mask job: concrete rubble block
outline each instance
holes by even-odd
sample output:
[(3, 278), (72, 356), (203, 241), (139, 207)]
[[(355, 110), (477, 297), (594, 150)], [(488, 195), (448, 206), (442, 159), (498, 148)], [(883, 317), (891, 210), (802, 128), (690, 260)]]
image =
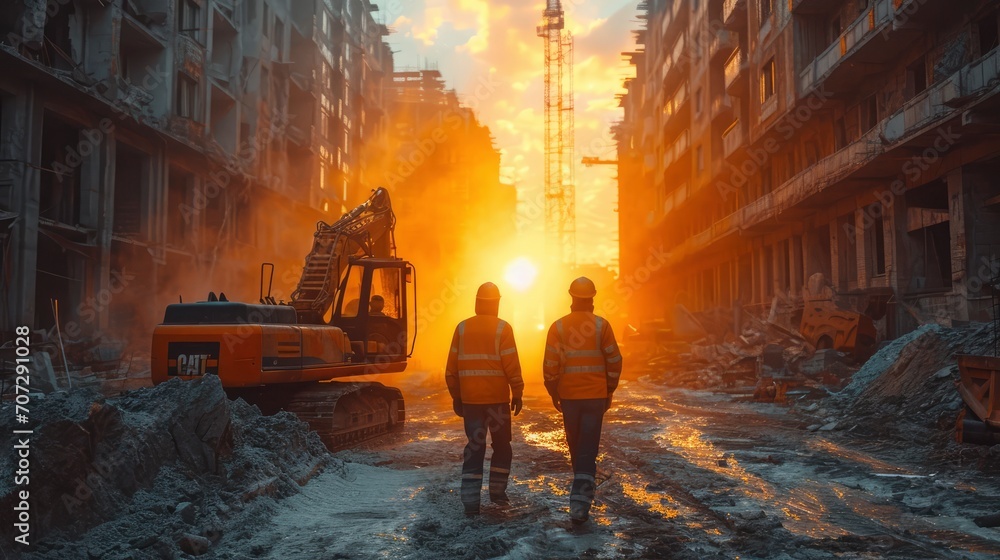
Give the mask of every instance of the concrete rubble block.
[(44, 393), (51, 393), (59, 388), (60, 384), (57, 380), (52, 361), (50, 355), (46, 352), (37, 352), (32, 357), (32, 374), (30, 378), (32, 389)]
[(784, 347), (777, 344), (767, 344), (764, 348), (761, 359), (762, 372), (769, 372), (775, 375), (779, 374), (786, 369), (786, 364), (784, 358)]
[(201, 536), (189, 534), (183, 534), (176, 542), (180, 549), (184, 552), (193, 556), (199, 556), (208, 552), (212, 544), (210, 540)]
[(712, 345), (707, 345), (705, 346), (691, 346), (691, 356), (693, 360), (704, 362), (713, 362), (720, 356), (716, 346)]
[(190, 502), (181, 502), (176, 506), (175, 511), (184, 523), (190, 525), (194, 524), (196, 517), (196, 507)]
[[(41, 535), (55, 527), (74, 533), (121, 513), (121, 504), (135, 492), (152, 484), (163, 465), (181, 459), (190, 471), (214, 474), (217, 464), (217, 451), (223, 448), (229, 422), (229, 403), (217, 379), (212, 382), (170, 383), (110, 400), (88, 389), (54, 393), (37, 403), (32, 412), (39, 425), (32, 440), (33, 470), (37, 469), (38, 477), (49, 482), (38, 488), (36, 500), (51, 505), (36, 527)], [(14, 495), (2, 495), (0, 506), (8, 506)]]
[(933, 375), (937, 379), (942, 379), (950, 377), (957, 373), (957, 366), (945, 366), (939, 370)]
[(832, 349), (819, 349), (811, 356), (801, 361), (799, 365), (799, 370), (802, 374), (813, 377), (818, 377), (825, 373), (840, 375), (853, 371), (848, 364), (850, 357), (845, 353)]

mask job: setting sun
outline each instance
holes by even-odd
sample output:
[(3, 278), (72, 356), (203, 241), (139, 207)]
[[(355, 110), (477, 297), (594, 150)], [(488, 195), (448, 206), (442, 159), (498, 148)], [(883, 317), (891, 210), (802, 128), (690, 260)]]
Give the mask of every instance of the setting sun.
[(537, 269), (531, 261), (524, 257), (520, 257), (509, 264), (505, 272), (505, 279), (515, 290), (523, 292), (530, 288), (533, 284), (537, 275)]

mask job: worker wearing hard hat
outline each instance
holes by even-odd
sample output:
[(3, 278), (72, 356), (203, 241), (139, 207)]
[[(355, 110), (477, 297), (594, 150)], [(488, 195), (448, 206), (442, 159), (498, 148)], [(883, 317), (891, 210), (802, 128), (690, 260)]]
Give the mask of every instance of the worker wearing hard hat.
[(613, 393), (617, 387), (622, 367), (622, 357), (608, 320), (594, 314), (594, 301), (597, 291), (593, 282), (585, 276), (572, 281), (569, 292), (572, 297), (571, 313), (556, 321), (548, 331), (543, 365), (544, 383), (556, 409), (562, 413), (574, 474), (570, 498), (570, 516), (575, 525), (587, 521), (594, 496), (597, 457), (604, 413), (610, 408)]
[(521, 410), (524, 385), (512, 328), (509, 324), (498, 318), (500, 294), (494, 283), (485, 283), (478, 290), (475, 307), (476, 315), (459, 323), (455, 331), (447, 361), (446, 382), (453, 401), (453, 409), (457, 415), (463, 417), (468, 442), (464, 450), (461, 495), (466, 514), (479, 514), (487, 431), (492, 439), (493, 454), (490, 462), (489, 492), (491, 501), (500, 504), (508, 503), (506, 492), (512, 458), (511, 439), (511, 411), (516, 416)]

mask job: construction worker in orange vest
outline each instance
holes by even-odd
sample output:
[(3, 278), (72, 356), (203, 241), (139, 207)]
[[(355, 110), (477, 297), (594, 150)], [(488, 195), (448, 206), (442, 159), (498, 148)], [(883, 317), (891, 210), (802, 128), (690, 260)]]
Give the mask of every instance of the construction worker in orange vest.
[(487, 433), (492, 437), (493, 454), (490, 463), (489, 492), (491, 501), (503, 505), (509, 503), (506, 491), (512, 460), (511, 437), (511, 411), (516, 416), (521, 411), (524, 385), (512, 328), (508, 323), (498, 318), (500, 294), (496, 286), (488, 281), (478, 289), (475, 307), (476, 315), (459, 323), (455, 331), (446, 366), (446, 382), (453, 401), (453, 409), (458, 416), (463, 417), (468, 442), (465, 447), (462, 474), (461, 498), (467, 515), (479, 514)]
[(562, 413), (574, 474), (570, 498), (570, 517), (575, 525), (587, 521), (595, 490), (596, 463), (604, 413), (610, 408), (622, 369), (622, 356), (608, 320), (594, 314), (594, 301), (597, 291), (593, 282), (584, 276), (572, 281), (569, 292), (572, 297), (571, 313), (556, 321), (548, 331), (543, 365), (544, 383), (556, 409)]

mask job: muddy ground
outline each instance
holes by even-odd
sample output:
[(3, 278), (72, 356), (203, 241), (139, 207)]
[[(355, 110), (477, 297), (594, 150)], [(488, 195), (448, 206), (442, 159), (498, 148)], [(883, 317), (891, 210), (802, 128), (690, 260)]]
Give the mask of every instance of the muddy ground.
[(983, 470), (981, 453), (965, 462), (947, 454), (935, 458), (887, 441), (873, 441), (844, 432), (811, 432), (806, 429), (813, 418), (784, 406), (729, 402), (729, 396), (669, 389), (641, 379), (623, 382), (615, 408), (607, 415), (599, 466), (598, 500), (590, 523), (576, 530), (568, 520), (568, 457), (559, 416), (537, 390), (528, 396), (524, 412), (515, 419), (512, 507), (485, 506), (480, 518), (466, 519), (459, 500), (460, 454), (465, 439), (459, 419), (453, 416), (445, 392), (411, 387), (407, 395), (410, 420), (402, 433), (336, 456), (348, 463), (348, 475), (324, 474), (282, 503), (269, 525), (248, 541), (217, 549), (220, 558), (250, 554), (278, 558), (620, 558), (996, 558), (1000, 553), (1000, 530), (976, 527), (971, 518), (1000, 509), (1000, 478)]
[[(764, 558), (787, 559), (866, 558), (1000, 558), (1000, 529), (977, 526), (973, 519), (1000, 512), (1000, 447), (960, 445), (952, 441), (955, 416), (962, 405), (956, 390), (955, 353), (979, 352), (990, 339), (982, 329), (961, 331), (927, 327), (885, 347), (839, 392), (791, 391), (788, 404), (753, 403), (737, 394), (672, 387), (658, 375), (625, 376), (606, 420), (599, 461), (597, 500), (589, 524), (575, 528), (568, 519), (569, 460), (560, 419), (540, 385), (527, 388), (523, 414), (515, 418), (511, 505), (503, 508), (485, 502), (482, 516), (465, 518), (458, 495), (464, 434), (439, 373), (413, 372), (380, 380), (404, 390), (408, 418), (403, 430), (331, 456), (306, 426), (287, 413), (267, 418), (243, 401), (227, 401), (217, 378), (185, 383), (178, 381), (108, 399), (81, 393), (52, 395), (35, 403), (39, 425), (34, 453), (39, 489), (37, 540), (25, 559), (299, 558)], [(0, 501), (9, 513), (9, 483), (0, 483)], [(0, 546), (0, 559), (20, 556), (22, 551)], [(13, 466), (8, 458), (0, 458), (0, 472)]]

